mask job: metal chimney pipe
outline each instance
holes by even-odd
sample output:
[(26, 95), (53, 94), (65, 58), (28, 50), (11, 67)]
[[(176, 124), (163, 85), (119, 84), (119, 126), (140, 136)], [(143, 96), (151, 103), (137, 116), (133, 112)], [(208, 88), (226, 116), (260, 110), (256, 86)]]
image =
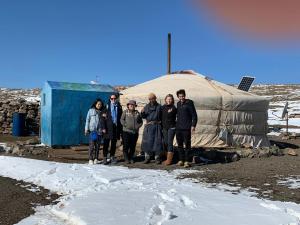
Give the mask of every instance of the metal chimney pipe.
[(168, 33), (168, 67), (167, 74), (171, 74), (171, 33)]

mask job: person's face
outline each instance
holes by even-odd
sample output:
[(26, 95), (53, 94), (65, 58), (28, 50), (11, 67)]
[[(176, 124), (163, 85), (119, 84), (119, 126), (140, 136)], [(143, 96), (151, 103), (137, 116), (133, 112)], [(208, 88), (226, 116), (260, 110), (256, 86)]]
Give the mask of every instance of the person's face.
[(185, 100), (185, 95), (183, 94), (179, 94), (178, 97), (181, 102), (184, 102)]
[(171, 105), (173, 103), (173, 99), (171, 97), (167, 97), (165, 100), (165, 102), (167, 105)]
[(96, 104), (96, 109), (99, 109), (97, 110), (101, 109), (102, 105), (102, 104), (99, 100)]
[(117, 99), (116, 95), (111, 95), (110, 99), (111, 103), (115, 103)]
[(150, 104), (154, 104), (156, 102), (156, 98), (155, 97), (151, 97), (150, 99), (149, 97), (149, 102)]
[(134, 111), (135, 109), (135, 105), (130, 104), (129, 103), (128, 108), (130, 111)]

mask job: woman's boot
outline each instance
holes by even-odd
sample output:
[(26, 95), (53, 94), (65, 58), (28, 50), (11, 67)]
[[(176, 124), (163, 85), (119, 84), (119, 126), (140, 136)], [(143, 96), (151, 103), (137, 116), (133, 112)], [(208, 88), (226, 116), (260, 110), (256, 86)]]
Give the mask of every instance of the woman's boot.
[(163, 162), (163, 165), (167, 166), (172, 164), (173, 157), (174, 153), (172, 152), (168, 152), (167, 155), (167, 160)]

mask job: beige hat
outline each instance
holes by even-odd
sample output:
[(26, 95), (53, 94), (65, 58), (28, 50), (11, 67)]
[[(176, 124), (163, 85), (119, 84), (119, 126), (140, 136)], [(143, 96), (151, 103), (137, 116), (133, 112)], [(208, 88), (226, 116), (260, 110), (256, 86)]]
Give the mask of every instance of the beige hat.
[(135, 100), (131, 100), (127, 103), (127, 107), (128, 105), (132, 105), (136, 106), (137, 105)]

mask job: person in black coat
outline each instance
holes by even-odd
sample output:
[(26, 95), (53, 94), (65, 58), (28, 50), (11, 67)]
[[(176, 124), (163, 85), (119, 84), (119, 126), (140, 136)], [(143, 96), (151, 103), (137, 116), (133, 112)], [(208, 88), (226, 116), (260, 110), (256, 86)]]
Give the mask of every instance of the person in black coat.
[(168, 94), (165, 98), (165, 103), (162, 107), (162, 126), (164, 147), (164, 151), (167, 152), (167, 160), (162, 164), (167, 165), (171, 165), (174, 153), (173, 143), (175, 135), (176, 129), (176, 122), (177, 110), (175, 106), (174, 105), (174, 98), (172, 94)]
[[(176, 92), (178, 99), (179, 97), (179, 101), (177, 104), (177, 114), (176, 133), (176, 137), (178, 146), (179, 154), (179, 160), (178, 164), (179, 166), (190, 167), (190, 165), (188, 161), (189, 156), (189, 152), (191, 148), (191, 133), (196, 131), (195, 130), (196, 125), (198, 119), (196, 110), (193, 101), (189, 99), (186, 99), (186, 95), (185, 90), (182, 89)], [(185, 148), (183, 148), (183, 143), (185, 146)]]
[[(104, 157), (104, 164), (107, 164), (107, 160), (108, 152), (110, 155), (110, 162), (114, 164), (117, 163), (116, 156), (115, 158), (116, 146), (117, 140), (120, 140), (122, 132), (122, 126), (120, 120), (123, 111), (121, 105), (117, 99), (118, 99), (118, 95), (113, 93), (110, 97), (109, 103), (108, 103), (107, 107), (105, 123), (106, 127), (106, 132), (104, 135), (103, 151)], [(110, 147), (110, 152), (109, 149), (109, 145)]]

